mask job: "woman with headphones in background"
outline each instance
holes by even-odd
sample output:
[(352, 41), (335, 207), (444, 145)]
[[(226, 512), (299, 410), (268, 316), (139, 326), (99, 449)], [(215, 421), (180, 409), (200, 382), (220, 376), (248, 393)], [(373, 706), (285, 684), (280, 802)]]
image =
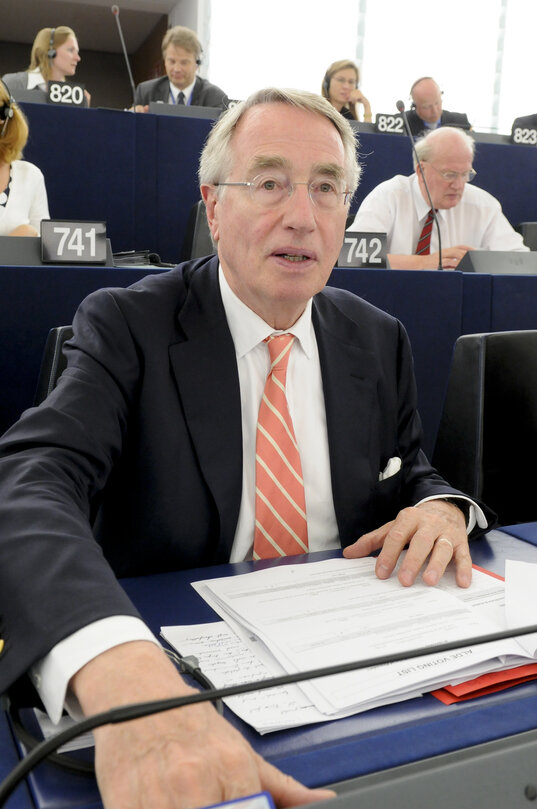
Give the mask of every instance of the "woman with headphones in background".
[[(16, 73), (6, 74), (3, 79), (13, 94), (18, 90), (29, 90), (38, 89), (46, 94), (48, 81), (65, 81), (69, 77), (74, 76), (78, 65), (81, 59), (77, 40), (74, 32), (69, 26), (59, 26), (55, 28), (42, 28), (36, 36), (32, 47), (30, 64), (27, 70)], [(84, 91), (89, 105), (90, 99), (89, 93)]]
[(322, 86), (322, 95), (346, 118), (352, 120), (360, 120), (357, 111), (357, 104), (361, 104), (363, 108), (363, 120), (370, 123), (372, 119), (371, 107), (368, 100), (359, 89), (359, 70), (356, 64), (349, 60), (337, 60), (327, 69)]
[(43, 174), (38, 167), (22, 159), (22, 151), (28, 139), (28, 125), (26, 119), (11, 95), (6, 85), (0, 81), (0, 235), (19, 236), (39, 236), (41, 219), (49, 219), (48, 201)]

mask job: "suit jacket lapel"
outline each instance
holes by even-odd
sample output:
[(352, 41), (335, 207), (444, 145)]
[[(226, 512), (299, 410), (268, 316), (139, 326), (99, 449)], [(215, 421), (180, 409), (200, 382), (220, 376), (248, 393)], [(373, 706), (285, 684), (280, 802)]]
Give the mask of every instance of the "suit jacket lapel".
[(170, 99), (170, 83), (168, 77), (162, 77), (156, 89), (155, 96), (155, 101), (162, 101), (165, 103), (169, 103)]
[(319, 352), (325, 402), (334, 506), (342, 547), (356, 540), (352, 526), (357, 512), (367, 509), (372, 486), (379, 471), (371, 468), (370, 433), (371, 420), (376, 398), (376, 381), (378, 374), (373, 353), (361, 347), (361, 328), (348, 318), (321, 293), (315, 297), (312, 314)]
[(205, 267), (201, 267), (192, 274), (186, 298), (177, 320), (185, 338), (170, 347), (170, 358), (184, 415), (199, 461), (201, 473), (213, 496), (220, 520), (220, 542), (218, 554), (223, 561), (228, 561), (239, 512), (242, 487), (242, 432), (239, 384), (235, 351), (222, 304), (217, 277), (218, 259), (213, 259)]

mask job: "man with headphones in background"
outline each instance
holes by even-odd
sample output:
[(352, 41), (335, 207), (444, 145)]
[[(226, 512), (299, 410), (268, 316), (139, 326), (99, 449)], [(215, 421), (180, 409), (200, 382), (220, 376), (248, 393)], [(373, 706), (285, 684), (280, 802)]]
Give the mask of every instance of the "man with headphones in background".
[(412, 101), (411, 110), (407, 113), (407, 117), (410, 129), (414, 136), (422, 135), (440, 126), (452, 126), (467, 130), (471, 130), (471, 125), (465, 113), (451, 112), (442, 108), (442, 92), (435, 80), (430, 77), (422, 77), (414, 82), (410, 91)]
[(162, 43), (162, 54), (167, 75), (140, 83), (135, 90), (135, 112), (147, 112), (149, 103), (154, 102), (223, 108), (228, 107), (228, 97), (219, 87), (196, 75), (198, 67), (201, 63), (202, 47), (194, 31), (182, 26), (174, 26), (167, 31)]

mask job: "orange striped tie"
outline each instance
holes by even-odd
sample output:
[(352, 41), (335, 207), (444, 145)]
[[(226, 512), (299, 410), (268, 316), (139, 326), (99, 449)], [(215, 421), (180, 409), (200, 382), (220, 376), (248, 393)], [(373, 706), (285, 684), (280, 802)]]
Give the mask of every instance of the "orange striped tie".
[(271, 364), (259, 411), (256, 438), (256, 494), (254, 548), (254, 559), (300, 554), (308, 550), (307, 528), (304, 489), (300, 458), (285, 392), (287, 365), (294, 337), (291, 333), (267, 337)]

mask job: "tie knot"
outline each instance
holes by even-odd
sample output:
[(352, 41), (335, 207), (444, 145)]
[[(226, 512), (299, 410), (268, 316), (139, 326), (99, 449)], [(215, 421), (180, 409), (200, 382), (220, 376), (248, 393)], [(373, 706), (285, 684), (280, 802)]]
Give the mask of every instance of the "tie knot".
[(266, 338), (270, 356), (271, 370), (286, 371), (291, 348), (295, 336), (286, 332), (285, 334), (272, 335)]
[(177, 99), (177, 103), (180, 104), (184, 104), (185, 96), (183, 92), (181, 90), (178, 94)]

